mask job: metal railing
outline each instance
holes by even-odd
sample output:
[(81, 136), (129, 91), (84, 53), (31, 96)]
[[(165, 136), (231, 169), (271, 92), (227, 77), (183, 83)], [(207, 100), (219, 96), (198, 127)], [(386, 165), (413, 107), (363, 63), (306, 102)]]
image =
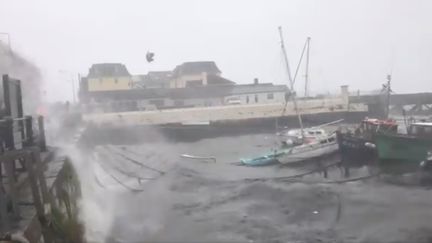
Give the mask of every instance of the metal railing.
[(20, 150), (26, 147), (30, 147), (35, 146), (39, 147), (42, 151), (46, 151), (46, 145), (44, 125), (44, 117), (42, 116), (35, 117), (29, 116), (24, 116), (26, 117), (16, 118), (5, 117), (0, 120), (0, 152), (3, 153), (6, 151)]

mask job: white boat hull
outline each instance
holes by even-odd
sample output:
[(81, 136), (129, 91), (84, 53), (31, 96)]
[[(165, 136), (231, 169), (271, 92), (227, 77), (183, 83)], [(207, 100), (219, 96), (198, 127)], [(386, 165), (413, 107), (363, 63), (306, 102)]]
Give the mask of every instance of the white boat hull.
[(338, 150), (338, 144), (336, 141), (324, 144), (318, 143), (306, 144), (294, 147), (289, 151), (285, 154), (278, 157), (278, 161), (283, 164), (295, 163), (319, 157), (333, 153)]

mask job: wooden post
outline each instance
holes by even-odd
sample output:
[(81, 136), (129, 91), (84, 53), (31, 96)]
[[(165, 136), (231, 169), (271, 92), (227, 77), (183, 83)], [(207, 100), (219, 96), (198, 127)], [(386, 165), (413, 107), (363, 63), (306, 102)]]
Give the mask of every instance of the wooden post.
[(32, 146), (34, 145), (33, 132), (33, 120), (32, 116), (26, 116), (25, 119), (25, 127), (26, 141), (26, 145), (28, 146)]
[(1, 232), (8, 232), (10, 229), (10, 224), (7, 209), (7, 198), (3, 183), (3, 178), (0, 177), (0, 216), (1, 228)]
[(18, 218), (20, 215), (17, 199), (18, 197), (18, 193), (16, 189), (16, 177), (14, 167), (15, 160), (15, 156), (5, 154), (5, 160), (3, 163), (5, 167), (6, 173), (8, 179), (9, 187), (9, 191), (10, 199), (12, 203), (12, 207), (13, 215)]
[(28, 171), (29, 181), (32, 193), (34, 205), (35, 205), (37, 215), (41, 226), (42, 232), (44, 238), (44, 242), (50, 243), (53, 242), (52, 239), (51, 235), (48, 228), (48, 224), (47, 220), (45, 216), (43, 205), (41, 199), (39, 188), (38, 186), (36, 172), (34, 168), (34, 163), (31, 152), (26, 152), (26, 160), (25, 158), (26, 166)]
[(39, 136), (39, 146), (41, 149), (41, 151), (46, 151), (46, 140), (45, 135), (44, 122), (44, 118), (43, 116), (39, 116), (38, 118)]
[(13, 125), (13, 119), (10, 117), (6, 117), (4, 118), (5, 122), (5, 144), (6, 150), (8, 150), (10, 151), (15, 149)]
[(43, 171), (43, 166), (44, 166), (41, 161), (39, 148), (35, 147), (33, 148), (32, 149), (32, 158), (36, 167), (35, 169), (36, 175), (39, 181), (43, 200), (43, 203), (51, 205), (51, 207), (55, 207), (55, 202), (52, 196), (49, 192), (45, 177)]

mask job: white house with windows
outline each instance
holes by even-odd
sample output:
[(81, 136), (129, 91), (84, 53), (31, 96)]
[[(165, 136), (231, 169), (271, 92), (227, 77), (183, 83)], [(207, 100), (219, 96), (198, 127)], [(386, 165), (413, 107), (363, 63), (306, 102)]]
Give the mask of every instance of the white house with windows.
[(229, 95), (224, 98), (225, 104), (259, 104), (280, 103), (284, 103), (286, 98), (285, 98), (288, 90), (286, 85), (275, 85), (268, 83), (261, 84), (256, 83), (256, 84), (234, 85)]

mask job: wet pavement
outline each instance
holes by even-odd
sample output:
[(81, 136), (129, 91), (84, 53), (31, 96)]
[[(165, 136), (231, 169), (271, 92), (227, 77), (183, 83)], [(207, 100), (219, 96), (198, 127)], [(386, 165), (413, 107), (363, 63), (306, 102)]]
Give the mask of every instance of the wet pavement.
[[(389, 178), (399, 181), (396, 175), (377, 175), (378, 168), (362, 166), (350, 169), (350, 178), (345, 178), (340, 167), (334, 165), (328, 169), (328, 179), (318, 172), (302, 177), (294, 177), (316, 169), (316, 163), (312, 162), (293, 168), (276, 165), (256, 168), (236, 165), (239, 159), (259, 155), (276, 146), (277, 140), (271, 133), (213, 138), (192, 142), (172, 142), (160, 140), (156, 142), (137, 145), (106, 145), (96, 147), (91, 154), (81, 154), (72, 148), (69, 152), (73, 157), (83, 185), (82, 218), (86, 225), (88, 241), (127, 242), (145, 241), (150, 242), (432, 242), (432, 227), (430, 223), (432, 216), (432, 194), (428, 188), (415, 185), (389, 183)], [(181, 154), (216, 157), (216, 162), (180, 158)], [(337, 155), (322, 162), (331, 165), (339, 161)]]

